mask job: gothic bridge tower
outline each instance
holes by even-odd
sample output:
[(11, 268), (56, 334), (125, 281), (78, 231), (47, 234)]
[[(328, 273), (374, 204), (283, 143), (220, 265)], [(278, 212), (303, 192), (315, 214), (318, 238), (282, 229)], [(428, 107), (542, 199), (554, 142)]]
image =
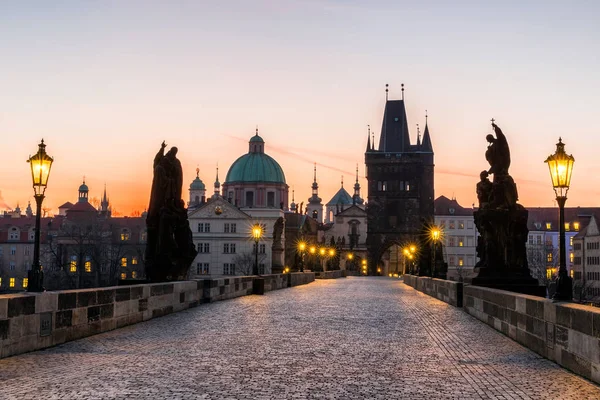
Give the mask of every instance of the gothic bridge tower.
[[(404, 100), (404, 89), (402, 84), (402, 100), (389, 100), (386, 84), (386, 102), (378, 147), (375, 149), (375, 140), (369, 136), (365, 155), (366, 175), (368, 183), (367, 226), (367, 245), (369, 274), (374, 275), (379, 274), (378, 268), (382, 265), (382, 256), (393, 245), (403, 246), (409, 243), (423, 243), (424, 225), (433, 223), (434, 217), (434, 155), (428, 126), (426, 121), (422, 142), (419, 136), (415, 145), (411, 144)], [(431, 252), (421, 247), (419, 261), (424, 266), (429, 264), (429, 256)]]

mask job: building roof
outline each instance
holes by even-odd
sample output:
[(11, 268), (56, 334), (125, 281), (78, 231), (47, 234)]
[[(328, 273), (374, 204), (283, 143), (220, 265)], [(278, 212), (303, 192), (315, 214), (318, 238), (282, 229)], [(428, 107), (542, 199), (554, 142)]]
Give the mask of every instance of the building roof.
[(257, 133), (250, 140), (249, 152), (236, 160), (231, 166), (226, 176), (225, 184), (229, 184), (239, 182), (250, 182), (255, 183), (259, 182), (280, 183), (286, 184), (285, 176), (281, 167), (272, 157), (264, 153), (264, 141)]
[(345, 205), (351, 205), (353, 204), (353, 200), (349, 193), (342, 187), (338, 190), (338, 191), (326, 205), (329, 206), (340, 204)]
[(463, 207), (454, 199), (450, 199), (442, 195), (434, 201), (434, 215), (439, 216), (473, 216), (473, 208), (467, 208)]
[(384, 115), (378, 150), (386, 152), (404, 152), (410, 150), (410, 139), (404, 101), (402, 100), (387, 100), (385, 106)]
[(426, 122), (423, 139), (420, 147), (420, 151), (433, 153), (433, 149), (430, 135), (428, 127), (428, 125)]
[(69, 208), (73, 207), (73, 203), (67, 201), (67, 202), (58, 207), (59, 209), (64, 208)]
[(97, 210), (90, 203), (86, 201), (81, 201), (83, 202), (79, 202), (68, 209), (67, 212), (69, 214), (75, 211), (76, 212), (97, 212)]
[[(531, 231), (552, 231), (557, 232), (559, 229), (559, 212), (558, 207), (539, 207), (535, 208), (527, 208), (528, 212), (528, 229)], [(569, 230), (576, 231), (580, 230), (589, 223), (589, 218), (593, 215), (597, 219), (600, 214), (600, 207), (565, 207), (565, 223), (569, 223)], [(578, 222), (579, 228), (575, 227)]]

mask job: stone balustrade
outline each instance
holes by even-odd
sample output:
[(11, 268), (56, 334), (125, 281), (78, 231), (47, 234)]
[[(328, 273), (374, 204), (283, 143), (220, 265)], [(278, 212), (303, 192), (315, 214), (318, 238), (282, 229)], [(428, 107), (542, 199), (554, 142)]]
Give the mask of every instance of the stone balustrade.
[(443, 301), (456, 307), (463, 307), (463, 283), (441, 279), (405, 274), (403, 279), (405, 284), (412, 287), (417, 290)]
[(210, 278), (187, 281), (102, 288), (69, 290), (37, 293), (24, 293), (0, 295), (0, 358), (46, 348), (73, 340), (144, 321), (197, 306), (202, 303), (224, 300), (255, 293), (253, 284), (257, 280), (262, 280), (266, 291), (276, 290), (308, 283), (314, 281), (314, 273), (296, 273), (292, 274), (278, 274), (253, 277)]
[(336, 279), (346, 277), (346, 271), (344, 270), (330, 270), (332, 271), (327, 271), (315, 272), (315, 278), (318, 279)]

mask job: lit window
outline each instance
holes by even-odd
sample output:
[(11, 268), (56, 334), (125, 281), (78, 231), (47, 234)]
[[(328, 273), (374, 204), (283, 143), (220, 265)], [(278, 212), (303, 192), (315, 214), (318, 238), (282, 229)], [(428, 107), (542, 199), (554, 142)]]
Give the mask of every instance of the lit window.
[(547, 262), (552, 262), (553, 256), (552, 258), (552, 253), (547, 253)]
[(133, 271), (132, 274), (132, 278), (135, 278), (133, 279), (137, 278), (137, 271)]
[(546, 224), (546, 229), (549, 230), (551, 229), (551, 224), (552, 223), (548, 222)]
[(29, 287), (28, 286), (28, 278), (23, 278), (23, 283), (22, 287), (25, 288)]
[(458, 223), (458, 229), (464, 229), (464, 222), (459, 220)]
[(574, 278), (574, 270), (570, 270), (570, 274), (571, 278)]
[(574, 222), (573, 225), (573, 227), (575, 231), (579, 231), (580, 226), (579, 222)]
[(0, 288), (2, 285), (2, 277), (0, 277)]
[(85, 272), (91, 272), (91, 261), (86, 261), (84, 265), (85, 267)]
[(550, 280), (551, 280), (553, 276), (553, 272), (554, 270), (553, 268), (549, 268), (548, 270), (547, 268), (547, 279)]
[(71, 258), (70, 265), (70, 272), (76, 272), (77, 270), (77, 260), (76, 256), (72, 256)]
[(123, 267), (127, 267), (127, 259), (128, 258), (124, 257), (122, 258), (121, 259), (121, 266)]
[(9, 281), (9, 287), (11, 287), (11, 288), (15, 287), (15, 278), (10, 278)]
[(459, 266), (463, 266), (464, 264), (463, 258), (460, 258), (459, 256), (458, 260), (458, 264)]
[(565, 230), (568, 231), (570, 230), (570, 223), (566, 222), (565, 225)]
[(121, 240), (124, 241), (128, 241), (130, 238), (130, 234), (128, 230), (127, 229), (123, 229), (121, 233)]
[(574, 253), (572, 252), (570, 252), (570, 262), (573, 263), (574, 261)]
[(138, 263), (138, 258), (136, 257), (132, 257), (131, 264), (133, 265), (137, 265)]
[(573, 236), (571, 236), (570, 239), (570, 246), (573, 246)]
[(459, 247), (463, 247), (464, 245), (464, 238), (460, 237), (458, 239), (458, 245)]
[(127, 278), (127, 274), (125, 273), (121, 273), (121, 280), (125, 280)]

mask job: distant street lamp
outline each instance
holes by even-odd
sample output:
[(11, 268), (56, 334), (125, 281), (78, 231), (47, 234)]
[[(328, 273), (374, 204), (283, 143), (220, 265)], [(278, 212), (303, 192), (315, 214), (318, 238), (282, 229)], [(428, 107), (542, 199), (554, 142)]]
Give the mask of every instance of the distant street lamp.
[(321, 267), (321, 269), (324, 273), (326, 269), (326, 267), (323, 262), (327, 254), (327, 249), (323, 247), (322, 247), (320, 249), (319, 247), (319, 252)]
[(298, 245), (298, 250), (300, 251), (301, 257), (301, 267), (300, 271), (303, 272), (304, 272), (304, 256), (306, 248), (306, 244), (304, 241), (300, 241)]
[(39, 262), (40, 244), (40, 233), (42, 205), (44, 198), (53, 158), (47, 155), (45, 151), (45, 145), (42, 138), (37, 154), (33, 155), (26, 161), (30, 163), (34, 192), (34, 196), (36, 203), (36, 220), (33, 263), (30, 271), (28, 271), (28, 283), (27, 287), (29, 292), (40, 292), (44, 291), (43, 284), (43, 273)]
[(559, 270), (555, 293), (553, 299), (557, 301), (572, 301), (572, 280), (567, 271), (566, 266), (565, 231), (564, 207), (567, 199), (567, 193), (569, 189), (574, 161), (573, 156), (565, 153), (564, 146), (560, 137), (555, 153), (549, 156), (545, 161), (548, 164), (553, 187), (556, 195), (556, 199), (559, 206), (559, 266)]
[(432, 247), (431, 268), (431, 276), (434, 277), (436, 276), (435, 252), (437, 245), (438, 240), (441, 238), (441, 230), (435, 225), (431, 227), (430, 231), (430, 235), (432, 242)]
[(258, 248), (259, 242), (262, 237), (263, 233), (263, 230), (260, 224), (255, 224), (252, 229), (252, 236), (255, 243), (255, 262), (253, 268), (253, 275), (258, 275)]

